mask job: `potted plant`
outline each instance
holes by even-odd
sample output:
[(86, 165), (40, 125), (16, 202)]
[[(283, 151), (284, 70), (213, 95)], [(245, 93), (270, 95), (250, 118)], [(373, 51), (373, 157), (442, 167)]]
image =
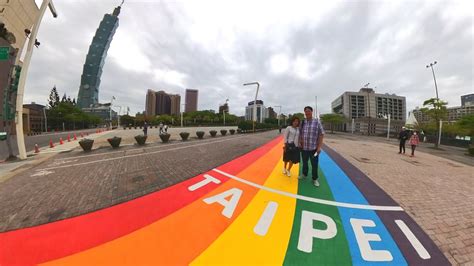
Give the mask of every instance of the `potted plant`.
[(120, 145), (121, 141), (121, 137), (117, 137), (115, 136), (112, 138), (108, 138), (107, 140), (112, 147), (113, 148), (118, 148)]
[(159, 134), (159, 136), (163, 143), (165, 143), (169, 141), (170, 135), (169, 133), (161, 133), (163, 134)]
[(201, 131), (197, 131), (196, 134), (199, 139), (203, 139), (205, 132)]
[(135, 140), (136, 140), (138, 145), (145, 145), (145, 144), (147, 137), (148, 136), (142, 135), (137, 135), (136, 137), (135, 135)]
[(234, 135), (236, 131), (234, 130), (236, 129), (230, 129), (229, 131), (231, 135)]
[(221, 135), (224, 136), (227, 134), (227, 130), (220, 130)]
[(209, 132), (212, 137), (216, 137), (217, 131), (213, 130), (209, 131)]
[(241, 134), (242, 133), (242, 129), (238, 128), (237, 131), (238, 134)]
[(179, 134), (184, 142), (185, 141), (188, 139), (188, 138), (190, 134), (188, 133), (190, 132), (183, 132), (179, 133)]
[(79, 144), (85, 152), (91, 151), (94, 141), (95, 140), (85, 138), (81, 140), (80, 139)]

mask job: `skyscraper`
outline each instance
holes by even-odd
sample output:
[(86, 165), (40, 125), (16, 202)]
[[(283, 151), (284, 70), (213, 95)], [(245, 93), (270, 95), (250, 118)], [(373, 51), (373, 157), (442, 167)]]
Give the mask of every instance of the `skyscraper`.
[(145, 112), (147, 116), (152, 116), (165, 114), (172, 115), (178, 115), (180, 112), (180, 100), (181, 96), (177, 94), (169, 94), (162, 90), (157, 92), (152, 90), (148, 90), (146, 97), (146, 103)]
[(105, 14), (103, 19), (100, 24), (93, 39), (88, 52), (81, 77), (81, 84), (79, 90), (77, 104), (79, 108), (87, 108), (98, 104), (99, 98), (99, 89), (101, 80), (100, 80), (108, 49), (112, 40), (116, 30), (119, 25), (119, 20), (118, 15), (120, 14), (121, 6), (117, 6), (114, 10), (112, 14)]
[(190, 112), (197, 111), (198, 99), (198, 90), (190, 89), (186, 89), (185, 98), (185, 112)]

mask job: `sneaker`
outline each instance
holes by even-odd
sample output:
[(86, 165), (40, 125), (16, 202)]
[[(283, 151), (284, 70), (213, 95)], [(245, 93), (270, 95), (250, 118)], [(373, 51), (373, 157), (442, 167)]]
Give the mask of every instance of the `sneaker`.
[(302, 174), (298, 176), (298, 179), (305, 179), (306, 177), (306, 176)]
[(285, 169), (284, 167), (282, 172), (285, 176), (287, 173), (287, 172), (286, 168)]
[(290, 170), (287, 170), (286, 176), (287, 175), (289, 177), (291, 177), (291, 173)]
[(320, 185), (318, 181), (319, 180), (313, 180), (313, 182), (314, 186), (319, 187)]

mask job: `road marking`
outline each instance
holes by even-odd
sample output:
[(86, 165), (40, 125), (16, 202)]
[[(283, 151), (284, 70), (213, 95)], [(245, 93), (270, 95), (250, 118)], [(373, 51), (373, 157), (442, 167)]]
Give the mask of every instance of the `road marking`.
[(399, 227), (401, 230), (405, 235), (418, 254), (422, 259), (430, 259), (431, 257), (427, 250), (424, 247), (409, 228), (408, 227), (402, 220), (395, 220), (395, 222)]
[(252, 182), (238, 177), (227, 173), (215, 168), (213, 171), (217, 172), (223, 175), (235, 180), (257, 188), (278, 194), (283, 195), (290, 197), (315, 203), (340, 207), (368, 210), (389, 211), (403, 211), (403, 208), (399, 206), (383, 206), (373, 205), (355, 204), (326, 200), (304, 196), (296, 194), (286, 192), (263, 186)]
[(275, 215), (278, 207), (278, 203), (271, 201), (270, 201), (266, 207), (263, 214), (254, 228), (254, 231), (257, 235), (264, 236), (266, 235)]
[[(118, 157), (104, 159), (75, 164), (59, 166), (55, 167), (49, 167), (41, 169), (36, 170), (38, 171), (45, 170), (49, 170), (62, 168), (80, 166), (85, 165), (102, 162), (111, 161), (128, 158), (142, 156), (164, 152), (171, 151), (179, 150), (181, 149), (200, 146), (217, 143), (228, 141), (227, 137), (226, 139), (210, 142), (196, 144), (183, 147), (179, 147), (170, 149), (162, 150), (146, 153), (129, 155)], [(240, 138), (242, 138), (245, 136), (241, 136), (233, 139), (232, 140)]]
[(43, 170), (41, 171), (40, 171), (30, 176), (31, 177), (40, 176), (44, 176), (48, 175), (52, 173), (54, 173), (54, 171), (49, 171)]

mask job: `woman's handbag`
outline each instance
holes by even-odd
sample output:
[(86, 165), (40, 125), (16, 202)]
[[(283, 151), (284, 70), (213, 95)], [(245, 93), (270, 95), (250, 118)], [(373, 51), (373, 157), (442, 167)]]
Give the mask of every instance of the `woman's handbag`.
[(294, 139), (293, 143), (288, 143), (288, 139), (287, 138), (287, 142), (285, 146), (286, 147), (286, 151), (289, 152), (293, 152), (298, 150), (298, 148), (295, 144), (296, 138), (296, 133)]
[(298, 149), (294, 143), (287, 143), (286, 146), (286, 151), (289, 152), (297, 151)]

